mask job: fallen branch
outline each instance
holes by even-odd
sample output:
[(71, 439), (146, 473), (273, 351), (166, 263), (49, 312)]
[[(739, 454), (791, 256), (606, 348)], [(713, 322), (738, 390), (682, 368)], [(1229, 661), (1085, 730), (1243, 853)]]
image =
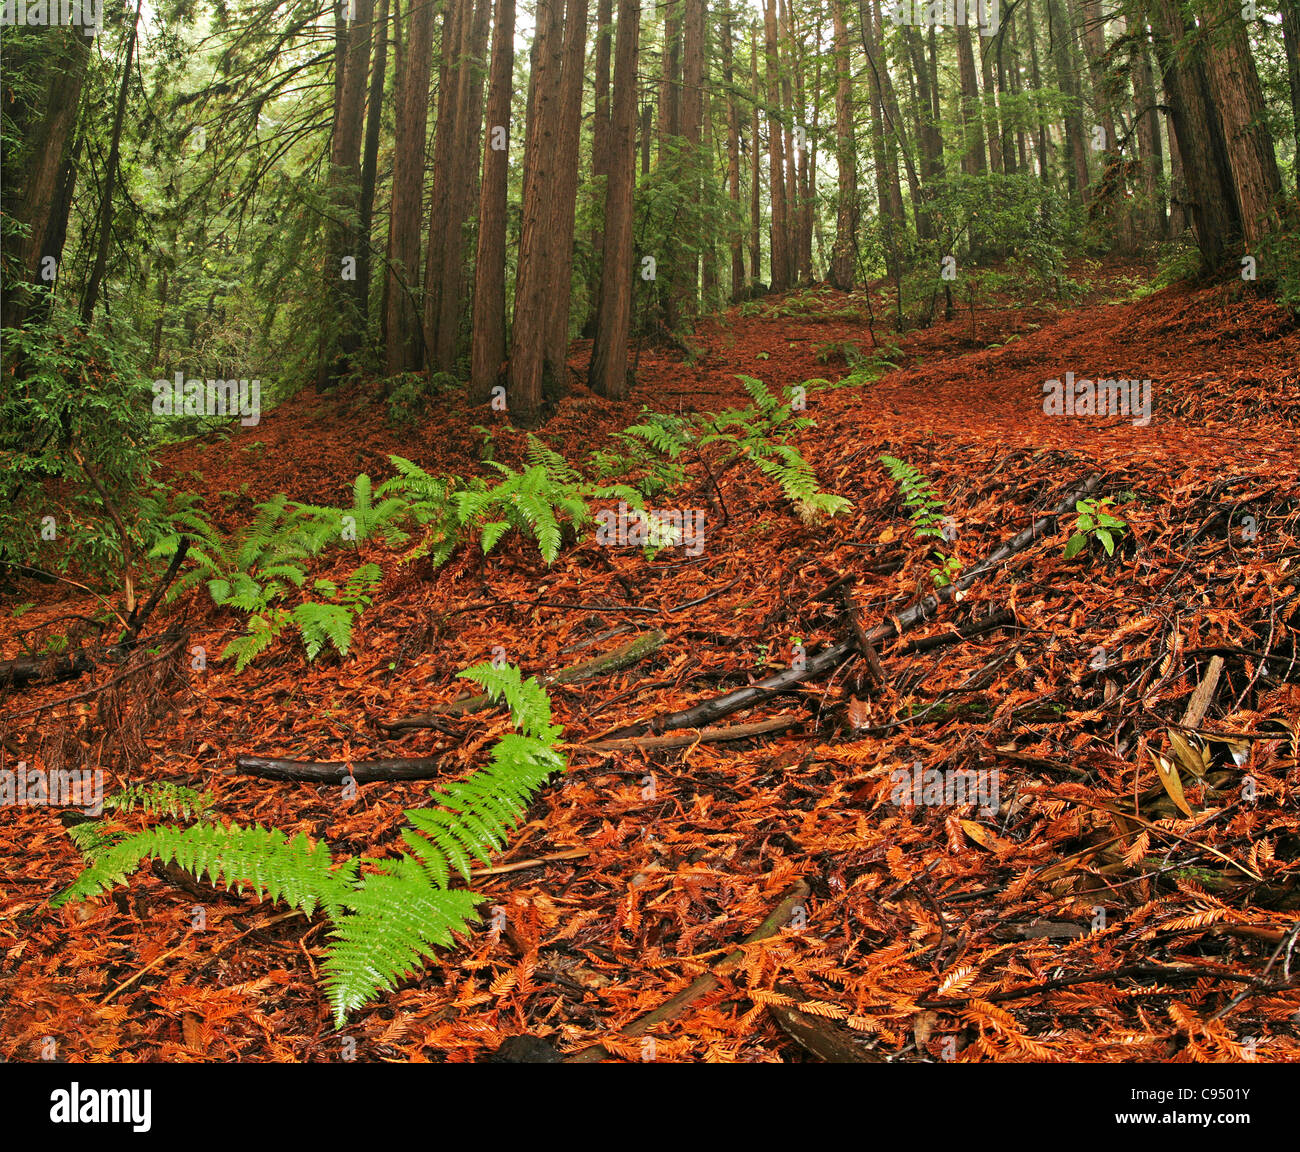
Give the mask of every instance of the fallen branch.
[(434, 758), (389, 759), (376, 761), (340, 762), (318, 762), (268, 758), (246, 755), (236, 756), (236, 768), (240, 774), (272, 779), (313, 782), (324, 784), (342, 784), (350, 777), (358, 783), (383, 782), (430, 779), (443, 774), (442, 762)]
[(570, 747), (573, 752), (608, 752), (639, 749), (667, 749), (691, 746), (698, 743), (733, 741), (784, 731), (799, 723), (800, 717), (792, 715), (786, 715), (759, 722), (706, 729), (690, 734), (667, 736), (651, 736), (636, 738), (607, 740)]
[(71, 655), (52, 658), (26, 657), (0, 662), (0, 687), (24, 687), (32, 681), (60, 682), (76, 678), (96, 667), (100, 659), (119, 661), (138, 645), (141, 630), (166, 590), (172, 583), (189, 547), (189, 539), (183, 538), (164, 575), (143, 607), (137, 603), (123, 623), (124, 630), (116, 643), (91, 652), (80, 651)]
[[(830, 1063), (882, 1063), (885, 1059), (852, 1043), (833, 1022), (802, 1011), (798, 1008), (769, 1003), (764, 1006), (783, 1032), (802, 1049), (820, 1060)], [(792, 989), (778, 985), (776, 992), (794, 997)]]
[[(657, 1024), (673, 1018), (695, 1001), (721, 986), (721, 977), (742, 963), (745, 957), (744, 947), (774, 935), (785, 925), (810, 894), (810, 887), (800, 879), (766, 920), (752, 933), (743, 940), (739, 948), (730, 953), (709, 972), (702, 975), (660, 1007), (638, 1018), (620, 1030), (618, 1035), (628, 1037), (640, 1036)], [(595, 1063), (608, 1058), (612, 1055), (603, 1045), (595, 1044), (566, 1057), (564, 1062), (579, 1063)]]
[[(758, 704), (836, 669), (858, 649), (859, 639), (854, 637), (808, 658), (801, 669), (792, 668), (763, 680), (684, 710), (654, 718), (643, 724), (630, 725), (615, 734), (620, 738), (681, 728), (705, 727), (724, 716)], [(1091, 493), (1101, 481), (1101, 474), (1095, 473), (1073, 488), (1054, 509), (998, 548), (980, 563), (953, 582), (878, 625), (865, 635), (865, 640), (874, 645), (899, 635), (907, 629), (928, 620), (938, 609), (1006, 559), (1027, 547), (1049, 530), (1060, 516), (1074, 510), (1076, 502)]]
[[(631, 666), (662, 647), (666, 640), (666, 633), (656, 630), (644, 634), (631, 642), (602, 656), (570, 665), (542, 678), (543, 685), (547, 687), (577, 682)], [(436, 720), (449, 716), (460, 716), (489, 707), (493, 700), (486, 694), (480, 694), (435, 707), (426, 713), (390, 721), (380, 721), (379, 726), (391, 732), (417, 728), (437, 727)]]

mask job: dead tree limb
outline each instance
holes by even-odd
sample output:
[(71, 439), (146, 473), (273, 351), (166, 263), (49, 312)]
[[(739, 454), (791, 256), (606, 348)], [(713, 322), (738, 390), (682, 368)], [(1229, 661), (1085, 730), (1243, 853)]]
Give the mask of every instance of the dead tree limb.
[(358, 783), (403, 781), (435, 778), (443, 773), (442, 761), (433, 758), (392, 759), (374, 761), (342, 762), (318, 762), (277, 759), (246, 755), (236, 756), (236, 768), (240, 774), (272, 779), (311, 782), (325, 784), (342, 784), (350, 777)]
[[(855, 637), (807, 658), (802, 669), (792, 668), (745, 687), (681, 711), (654, 718), (645, 724), (629, 726), (612, 735), (625, 737), (689, 727), (705, 727), (724, 716), (758, 704), (836, 669), (858, 649), (859, 639)], [(893, 617), (888, 618), (867, 633), (865, 639), (875, 645), (931, 618), (941, 606), (969, 587), (1003, 561), (1030, 545), (1054, 526), (1058, 517), (1074, 510), (1075, 503), (1092, 492), (1101, 481), (1101, 474), (1094, 473), (1071, 489), (1054, 509), (1003, 544), (977, 565), (952, 582)]]

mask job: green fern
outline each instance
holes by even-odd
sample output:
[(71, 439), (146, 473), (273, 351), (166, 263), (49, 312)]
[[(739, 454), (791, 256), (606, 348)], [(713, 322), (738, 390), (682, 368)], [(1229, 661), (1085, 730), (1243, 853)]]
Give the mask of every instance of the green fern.
[[(910, 463), (883, 453), (879, 458), (901, 491), (905, 507), (911, 509), (909, 515), (915, 537), (936, 537), (947, 540), (944, 525), (946, 517), (941, 514), (945, 505), (926, 477)], [(939, 562), (929, 573), (935, 585), (940, 587), (950, 584), (961, 571), (960, 562), (940, 551), (935, 551), (931, 554)]]
[(126, 785), (118, 791), (106, 797), (103, 802), (103, 808), (128, 813), (139, 809), (152, 813), (165, 811), (170, 815), (190, 818), (206, 810), (212, 801), (212, 794), (169, 782), (159, 781)]
[(310, 915), (319, 907), (333, 923), (323, 980), (337, 1027), (353, 1011), (419, 968), (440, 947), (452, 947), (458, 934), (466, 934), (484, 897), (468, 890), (448, 888), (453, 871), (468, 882), (474, 861), (486, 862), (503, 847), (537, 791), (553, 774), (566, 770), (556, 746), (563, 729), (553, 723), (549, 698), (535, 679), (523, 680), (517, 667), (480, 664), (460, 674), (480, 684), (493, 699), (505, 699), (518, 732), (506, 735), (493, 748), (489, 764), (433, 793), (435, 807), (408, 810), (403, 838), (410, 852), (392, 860), (350, 858), (335, 866), (326, 846), (270, 829), (200, 824), (188, 828), (158, 827), (118, 840), (79, 833), (77, 842), (94, 848), (83, 874), (53, 901), (54, 906), (90, 898), (123, 882), (147, 857), (169, 861), (227, 887), (248, 887), (260, 897), (280, 900)]

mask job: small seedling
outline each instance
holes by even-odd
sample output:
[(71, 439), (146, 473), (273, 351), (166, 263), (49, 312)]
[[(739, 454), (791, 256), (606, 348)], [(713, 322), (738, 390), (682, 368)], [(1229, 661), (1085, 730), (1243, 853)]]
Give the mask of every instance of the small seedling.
[(1126, 521), (1110, 514), (1108, 508), (1115, 504), (1115, 499), (1108, 497), (1100, 500), (1087, 499), (1076, 502), (1077, 517), (1074, 534), (1069, 538), (1064, 551), (1064, 558), (1070, 560), (1087, 545), (1089, 538), (1094, 536), (1100, 540), (1108, 556), (1113, 555), (1117, 538), (1123, 534), (1127, 526)]

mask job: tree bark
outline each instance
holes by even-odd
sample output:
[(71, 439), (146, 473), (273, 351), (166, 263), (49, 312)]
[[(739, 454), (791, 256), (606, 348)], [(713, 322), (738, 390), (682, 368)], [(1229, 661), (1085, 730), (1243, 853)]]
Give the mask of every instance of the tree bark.
[(508, 403), (516, 422), (526, 426), (538, 424), (541, 415), (548, 302), (545, 295), (553, 281), (549, 262), (553, 257), (550, 204), (556, 172), (559, 89), (564, 43), (563, 0), (539, 0), (533, 53), (529, 118), (526, 130), (523, 204), (510, 357)]
[(407, 13), (407, 44), (397, 83), (392, 200), (390, 223), (386, 340), (387, 375), (419, 370), (424, 361), (424, 340), (418, 303), (423, 180), (434, 17), (434, 0), (412, 0)]
[(836, 158), (838, 173), (838, 192), (835, 241), (833, 246), (830, 274), (831, 283), (842, 291), (852, 291), (856, 281), (858, 211), (856, 162), (852, 102), (851, 71), (851, 43), (847, 18), (847, 0), (832, 0), (832, 10), (836, 75), (835, 102), (836, 128)]
[(640, 26), (640, 0), (619, 0), (612, 103), (608, 187), (606, 200), (600, 301), (589, 378), (590, 387), (598, 394), (610, 399), (623, 399), (628, 393), (627, 349), (631, 315), (633, 236), (633, 192), (635, 183), (637, 75), (636, 71)]
[(568, 0), (566, 13), (564, 56), (559, 84), (557, 170), (551, 193), (551, 284), (546, 294), (548, 308), (543, 389), (548, 396), (560, 395), (567, 386), (567, 356), (569, 336), (573, 247), (581, 129), (582, 89), (586, 51), (588, 0)]
[(482, 166), (475, 274), (470, 398), (475, 405), (486, 403), (502, 375), (506, 353), (506, 257), (510, 114), (513, 85), (515, 0), (496, 0), (490, 83), (487, 107), (487, 137)]
[(1219, 116), (1240, 213), (1242, 232), (1249, 252), (1258, 253), (1262, 241), (1279, 224), (1277, 199), (1282, 187), (1271, 136), (1265, 121), (1265, 105), (1244, 22), (1239, 15), (1236, 4), (1229, 5), (1226, 0), (1204, 0), (1200, 5), (1202, 29), (1214, 28), (1212, 39), (1206, 44), (1205, 59), (1213, 105)]
[(780, 107), (779, 56), (777, 33), (776, 0), (764, 0), (769, 147), (769, 167), (771, 210), (770, 246), (771, 250), (771, 289), (775, 292), (788, 290), (791, 282), (791, 267), (782, 127), (775, 111)]

